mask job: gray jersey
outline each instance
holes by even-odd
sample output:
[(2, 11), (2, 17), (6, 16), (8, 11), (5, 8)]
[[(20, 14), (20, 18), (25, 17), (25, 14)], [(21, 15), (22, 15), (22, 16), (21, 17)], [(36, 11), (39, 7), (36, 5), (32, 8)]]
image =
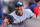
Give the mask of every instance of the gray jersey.
[[(19, 23), (23, 21), (28, 18), (29, 20), (31, 16), (32, 18), (34, 16), (34, 12), (33, 14), (32, 11), (29, 9), (23, 9), (23, 15), (21, 16), (16, 15), (15, 11), (10, 14), (11, 15), (13, 16), (15, 20), (14, 21), (13, 23)], [(24, 25), (20, 26), (22, 27), (23, 26), (24, 27)], [(16, 27), (18, 27), (17, 25)]]

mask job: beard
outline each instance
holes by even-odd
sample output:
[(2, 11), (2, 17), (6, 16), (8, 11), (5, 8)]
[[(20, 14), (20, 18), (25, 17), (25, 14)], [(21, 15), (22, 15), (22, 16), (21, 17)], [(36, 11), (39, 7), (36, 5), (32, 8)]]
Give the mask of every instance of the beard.
[(23, 12), (21, 11), (23, 10), (18, 10), (19, 13)]
[(23, 10), (19, 9), (18, 11), (17, 9), (17, 14), (21, 16), (23, 14)]
[(22, 9), (18, 9), (18, 13), (22, 13), (23, 10)]

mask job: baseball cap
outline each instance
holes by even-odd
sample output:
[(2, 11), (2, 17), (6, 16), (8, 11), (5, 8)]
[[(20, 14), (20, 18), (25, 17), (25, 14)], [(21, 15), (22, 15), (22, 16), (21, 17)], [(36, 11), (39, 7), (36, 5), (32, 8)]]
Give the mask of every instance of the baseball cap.
[(12, 23), (13, 18), (14, 20), (13, 16), (9, 15), (7, 15), (7, 19), (9, 19)]
[(14, 21), (11, 21), (15, 18), (14, 17), (10, 15), (6, 14), (4, 14), (4, 19), (6, 16), (6, 18), (12, 22)]
[(19, 1), (17, 2), (16, 2), (15, 6), (23, 6), (23, 2)]

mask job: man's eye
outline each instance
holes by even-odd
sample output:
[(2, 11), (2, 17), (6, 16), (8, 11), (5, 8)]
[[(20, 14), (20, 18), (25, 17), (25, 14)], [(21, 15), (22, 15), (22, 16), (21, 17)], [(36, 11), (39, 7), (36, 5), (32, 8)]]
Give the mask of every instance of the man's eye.
[(18, 8), (17, 6), (16, 8)]

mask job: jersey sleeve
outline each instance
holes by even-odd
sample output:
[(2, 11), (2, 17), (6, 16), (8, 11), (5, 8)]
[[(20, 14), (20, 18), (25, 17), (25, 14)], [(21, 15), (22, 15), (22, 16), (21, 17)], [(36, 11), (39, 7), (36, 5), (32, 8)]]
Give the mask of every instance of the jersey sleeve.
[(34, 16), (34, 14), (30, 9), (26, 9), (26, 13), (28, 14), (29, 18), (29, 19)]
[(29, 14), (29, 16), (32, 17), (34, 16), (34, 14), (29, 8), (29, 12), (28, 10)]
[(33, 11), (37, 18), (39, 11), (39, 7), (35, 7), (34, 6)]

